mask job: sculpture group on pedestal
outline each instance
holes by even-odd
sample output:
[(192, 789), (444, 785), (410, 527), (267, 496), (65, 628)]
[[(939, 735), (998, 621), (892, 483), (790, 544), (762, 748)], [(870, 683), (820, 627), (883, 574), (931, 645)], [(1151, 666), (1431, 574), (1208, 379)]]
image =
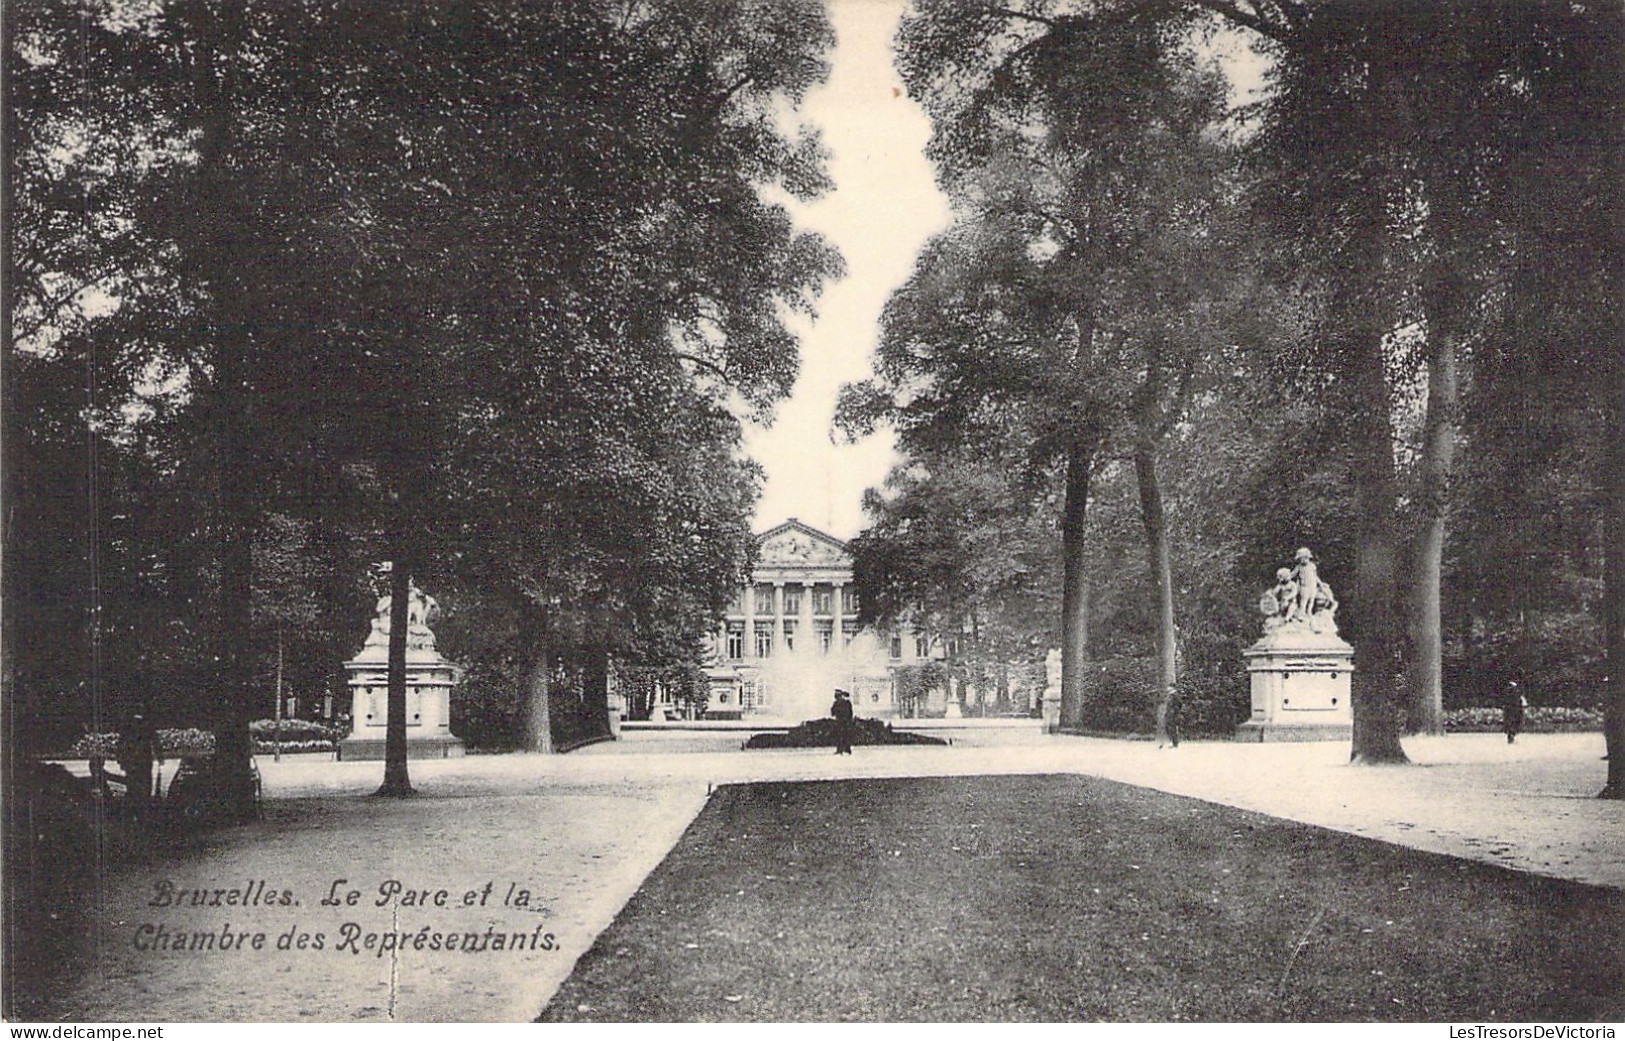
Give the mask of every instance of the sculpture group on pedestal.
[[(413, 580), (409, 585), (407, 646), (409, 650), (434, 650), (435, 638), (427, 623), (438, 610), (438, 602), (419, 588)], [(387, 646), (392, 608), (392, 596), (386, 593), (377, 600), (370, 631), (363, 646)]]
[(1260, 609), (1264, 616), (1264, 630), (1266, 634), (1284, 627), (1294, 627), (1310, 632), (1334, 635), (1338, 632), (1335, 617), (1338, 604), (1329, 585), (1319, 578), (1318, 567), (1312, 552), (1307, 548), (1300, 548), (1296, 554), (1293, 568), (1284, 567), (1277, 569), (1275, 586), (1261, 595)]
[(1353, 649), (1337, 635), (1336, 613), (1338, 604), (1329, 585), (1321, 579), (1313, 553), (1305, 547), (1296, 552), (1293, 567), (1277, 569), (1275, 586), (1261, 593), (1259, 605), (1263, 617), (1263, 637), (1245, 652), (1251, 683), (1251, 716), (1237, 731), (1238, 740), (1261, 741), (1345, 739), (1351, 734), (1350, 680)]
[[(438, 603), (413, 582), (409, 584), (406, 650), (406, 720), (409, 754), (412, 758), (461, 756), (463, 744), (450, 732), (449, 693), (462, 678), (463, 668), (445, 659), (435, 648), (435, 637), (428, 624), (438, 610)], [(369, 631), (359, 655), (344, 664), (352, 697), (352, 732), (340, 744), (340, 758), (348, 760), (382, 758), (389, 715), (388, 693), (388, 648), (393, 598), (387, 594), (378, 598)]]

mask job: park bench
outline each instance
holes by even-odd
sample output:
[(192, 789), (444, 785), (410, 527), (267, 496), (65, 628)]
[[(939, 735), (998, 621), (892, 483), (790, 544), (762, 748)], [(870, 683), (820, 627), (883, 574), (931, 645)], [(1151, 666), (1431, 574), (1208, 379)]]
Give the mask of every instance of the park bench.
[(165, 804), (175, 819), (182, 822), (195, 823), (235, 817), (240, 806), (252, 806), (251, 815), (256, 819), (263, 817), (261, 777), (256, 765), (250, 762), (244, 771), (226, 771), (217, 764), (212, 755), (182, 756), (175, 776), (169, 783)]

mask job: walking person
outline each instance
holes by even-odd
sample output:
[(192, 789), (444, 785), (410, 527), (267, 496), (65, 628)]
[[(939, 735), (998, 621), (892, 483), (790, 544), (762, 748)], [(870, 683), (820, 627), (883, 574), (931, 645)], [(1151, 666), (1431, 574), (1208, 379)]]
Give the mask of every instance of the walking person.
[(1523, 728), (1528, 704), (1516, 681), (1510, 681), (1502, 703), (1503, 727), (1508, 745), (1514, 744), (1516, 738)]
[(1164, 712), (1164, 725), (1163, 730), (1169, 745), (1175, 748), (1179, 746), (1181, 735), (1181, 729), (1182, 697), (1178, 689), (1174, 688), (1169, 691)]
[(154, 761), (162, 763), (156, 729), (139, 708), (120, 734), (115, 755), (125, 775), (126, 796), (135, 817), (144, 818), (148, 812), (154, 789)]
[(830, 713), (835, 722), (836, 754), (852, 755), (852, 738), (854, 711), (849, 692), (837, 688)]

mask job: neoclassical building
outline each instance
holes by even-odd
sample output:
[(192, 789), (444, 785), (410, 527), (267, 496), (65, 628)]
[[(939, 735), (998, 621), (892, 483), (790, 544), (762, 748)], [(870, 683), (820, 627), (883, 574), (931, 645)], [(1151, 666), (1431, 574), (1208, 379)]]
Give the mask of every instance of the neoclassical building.
[(859, 605), (853, 588), (851, 555), (843, 541), (792, 518), (758, 536), (759, 552), (751, 583), (742, 586), (715, 636), (707, 664), (710, 687), (708, 716), (800, 721), (826, 715), (836, 687), (851, 691), (858, 716), (889, 719), (897, 713), (892, 670), (930, 655), (932, 648), (926, 639), (860, 629), (856, 619)]

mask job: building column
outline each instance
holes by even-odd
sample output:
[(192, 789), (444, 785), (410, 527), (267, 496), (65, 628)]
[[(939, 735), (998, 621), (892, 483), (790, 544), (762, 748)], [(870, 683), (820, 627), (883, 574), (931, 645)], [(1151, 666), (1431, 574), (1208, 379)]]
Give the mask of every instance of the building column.
[(784, 580), (775, 580), (773, 598), (773, 644), (775, 653), (782, 653), (784, 646)]
[(833, 583), (832, 596), (832, 651), (839, 654), (845, 654), (844, 635), (844, 583), (838, 581)]
[(744, 637), (743, 657), (747, 659), (753, 659), (757, 657), (755, 639), (755, 584), (753, 580), (745, 586), (743, 605), (744, 613)]
[(813, 652), (813, 645), (816, 641), (816, 636), (814, 630), (814, 614), (813, 601), (814, 587), (811, 582), (803, 581), (802, 586), (802, 596), (797, 627), (799, 636), (808, 652)]

